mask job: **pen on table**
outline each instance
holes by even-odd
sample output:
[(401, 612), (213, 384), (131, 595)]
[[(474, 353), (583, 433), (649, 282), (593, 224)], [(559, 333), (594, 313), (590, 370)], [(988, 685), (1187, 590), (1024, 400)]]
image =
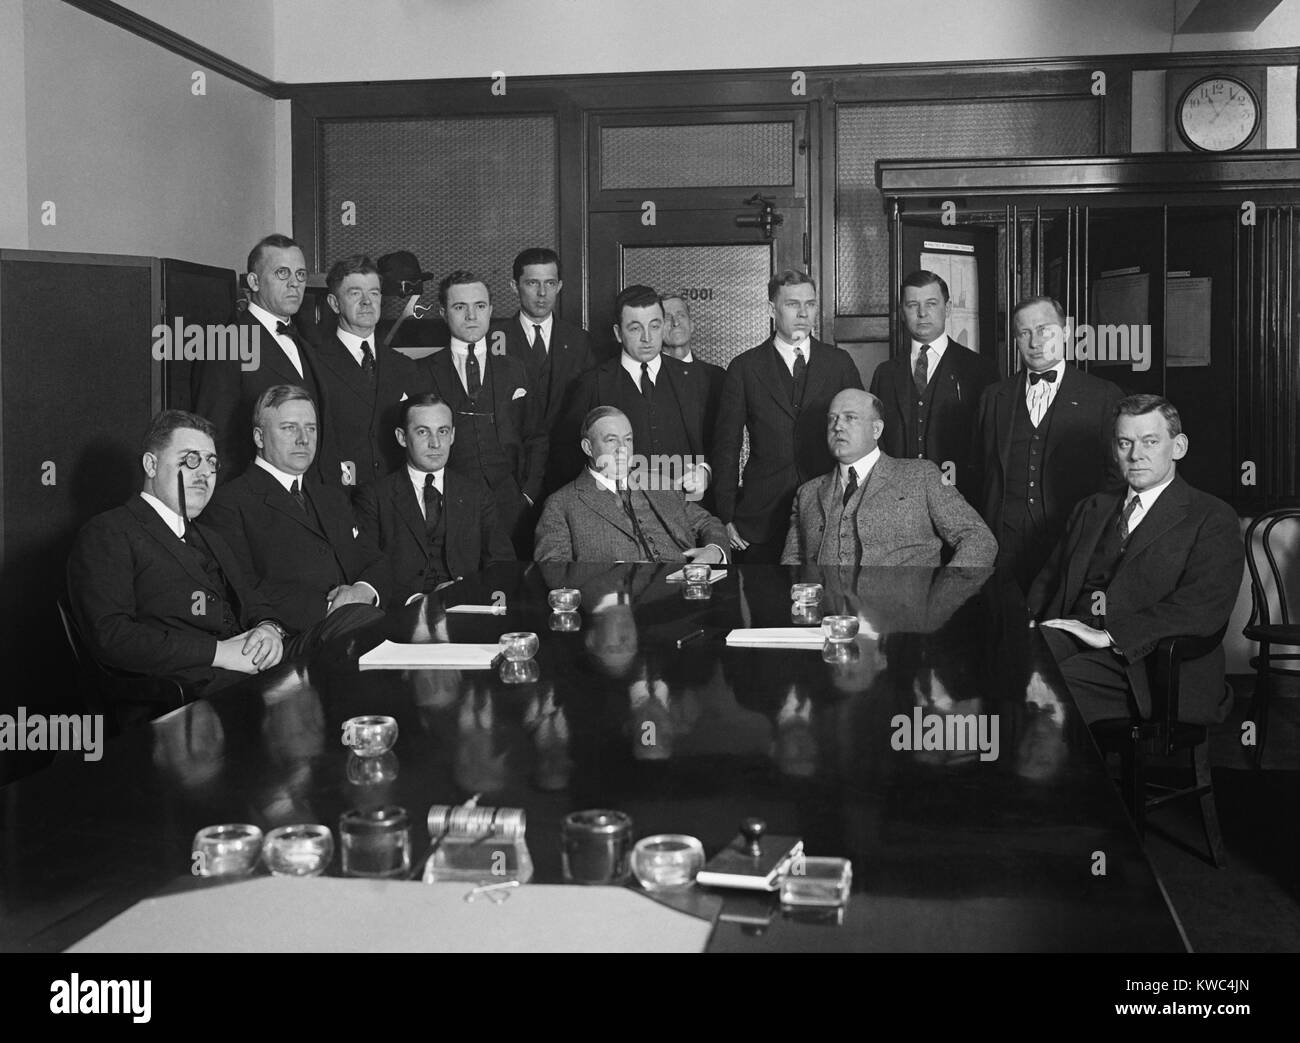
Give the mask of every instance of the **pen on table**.
[(704, 636), (706, 632), (703, 628), (698, 628), (677, 639), (676, 646), (679, 650), (687, 644)]

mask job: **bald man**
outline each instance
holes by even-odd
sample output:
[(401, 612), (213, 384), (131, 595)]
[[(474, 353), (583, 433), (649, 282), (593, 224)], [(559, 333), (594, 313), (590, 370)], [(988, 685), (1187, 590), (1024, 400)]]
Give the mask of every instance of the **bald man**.
[(796, 492), (781, 564), (812, 564), (842, 566), (940, 566), (945, 545), (952, 550), (950, 565), (961, 567), (991, 567), (998, 551), (995, 539), (979, 515), (953, 487), (944, 483), (939, 468), (929, 460), (895, 459), (883, 453), (877, 444), (884, 430), (880, 400), (869, 392), (847, 388), (834, 396), (827, 411), (827, 444), (838, 465), (827, 474), (802, 484)]

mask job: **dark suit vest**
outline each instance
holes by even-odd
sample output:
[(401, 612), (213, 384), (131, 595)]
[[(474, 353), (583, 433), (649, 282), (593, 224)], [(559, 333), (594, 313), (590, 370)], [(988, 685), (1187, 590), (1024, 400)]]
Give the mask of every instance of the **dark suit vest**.
[(652, 395), (647, 399), (627, 371), (620, 365), (620, 378), (617, 384), (616, 404), (628, 416), (633, 432), (634, 451), (640, 456), (671, 455), (684, 460), (691, 455), (691, 448), (683, 422), (682, 407), (670, 380), (661, 365)]
[(907, 424), (905, 447), (908, 456), (919, 458), (927, 458), (927, 422), (929, 418), (939, 375), (943, 370), (943, 364), (950, 346), (933, 372), (929, 374), (925, 392), (917, 392), (915, 381), (909, 373), (908, 408), (906, 419)]
[[(455, 418), (456, 436), (449, 459), (449, 465), (459, 472), (483, 478), (491, 488), (495, 488), (513, 474), (511, 464), (502, 447), (497, 429), (496, 413), (509, 407), (510, 402), (497, 402), (491, 370), (493, 365), (491, 352), (487, 352), (485, 365), (480, 368), (481, 387), (473, 397), (468, 396), (459, 403)], [(459, 384), (460, 378), (453, 361), (453, 377)]]
[(1046, 524), (1043, 495), (1044, 452), (1051, 421), (1059, 395), (1054, 397), (1036, 429), (1032, 423), (1022, 388), (1018, 388), (1016, 405), (1010, 435), (1010, 442), (1006, 468), (1002, 520), (1003, 527), (1019, 531), (1044, 528)]

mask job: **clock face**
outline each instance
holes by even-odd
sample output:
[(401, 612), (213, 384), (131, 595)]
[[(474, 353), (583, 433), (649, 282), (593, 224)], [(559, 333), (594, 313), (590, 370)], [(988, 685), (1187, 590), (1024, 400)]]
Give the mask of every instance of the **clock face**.
[(1178, 129), (1185, 142), (1194, 149), (1217, 152), (1228, 151), (1239, 148), (1249, 141), (1257, 127), (1260, 115), (1259, 103), (1253, 91), (1244, 82), (1228, 76), (1211, 76), (1196, 82), (1184, 93), (1177, 110)]

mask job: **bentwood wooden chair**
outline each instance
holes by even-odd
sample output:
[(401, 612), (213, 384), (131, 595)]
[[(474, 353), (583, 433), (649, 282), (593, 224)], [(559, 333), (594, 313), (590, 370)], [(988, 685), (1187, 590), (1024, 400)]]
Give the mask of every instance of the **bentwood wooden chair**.
[(1245, 542), (1252, 594), (1252, 612), (1243, 633), (1246, 638), (1259, 644), (1259, 653), (1250, 660), (1250, 667), (1256, 671), (1256, 682), (1249, 717), (1256, 725), (1255, 767), (1261, 767), (1267, 729), (1269, 705), (1276, 675), (1300, 676), (1300, 666), (1286, 665), (1300, 662), (1300, 624), (1292, 623), (1288, 608), (1287, 579), (1277, 555), (1282, 533), (1294, 532), (1293, 525), (1278, 526), (1285, 521), (1300, 522), (1300, 507), (1287, 507), (1269, 511), (1256, 517), (1246, 529)]
[[(1124, 718), (1095, 721), (1090, 728), (1103, 754), (1118, 753), (1121, 764), (1120, 788), (1140, 838), (1144, 837), (1148, 813), (1174, 801), (1197, 799), (1210, 862), (1220, 868), (1226, 865), (1210, 770), (1207, 726), (1178, 720), (1181, 663), (1209, 654), (1221, 644), (1227, 624), (1209, 637), (1182, 636), (1163, 639), (1146, 659), (1152, 699), (1152, 717), (1146, 721)], [(1191, 786), (1178, 788), (1150, 783), (1146, 776), (1148, 756), (1171, 757), (1184, 752), (1189, 753), (1193, 778)]]

